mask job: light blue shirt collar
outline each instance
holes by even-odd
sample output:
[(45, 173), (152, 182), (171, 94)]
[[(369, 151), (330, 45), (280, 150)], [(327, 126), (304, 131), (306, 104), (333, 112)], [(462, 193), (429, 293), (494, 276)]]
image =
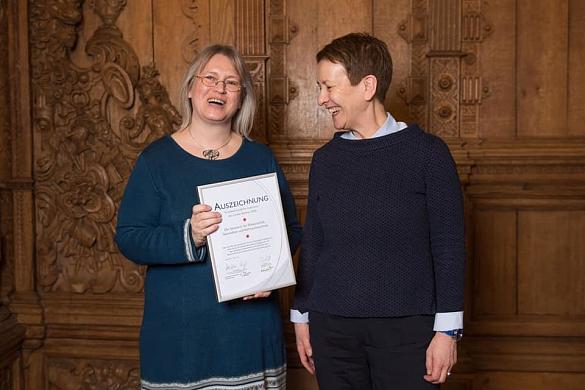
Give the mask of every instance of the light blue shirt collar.
[[(387, 118), (383, 125), (373, 134), (371, 138), (379, 137), (391, 134), (402, 130), (407, 127), (407, 124), (403, 122), (397, 122), (393, 116), (389, 113), (387, 113)], [(353, 131), (347, 131), (341, 135), (342, 138), (350, 140), (361, 140), (361, 138), (356, 137)]]

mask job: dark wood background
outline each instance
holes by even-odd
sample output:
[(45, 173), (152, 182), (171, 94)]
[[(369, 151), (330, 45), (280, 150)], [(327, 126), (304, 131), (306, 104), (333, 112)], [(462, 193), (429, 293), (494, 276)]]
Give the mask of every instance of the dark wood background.
[[(179, 120), (174, 112), (180, 80), (193, 54), (209, 42), (232, 43), (243, 53), (252, 72), (261, 104), (253, 137), (270, 144), (290, 181), (302, 219), (306, 204), (308, 166), (313, 151), (333, 135), (329, 115), (316, 106), (314, 53), (333, 38), (351, 31), (369, 31), (389, 43), (396, 71), (385, 105), (400, 120), (418, 123), (447, 141), (457, 162), (466, 197), (468, 245), (466, 335), (460, 346), (460, 361), (447, 389), (581, 389), (585, 380), (585, 112), (585, 0), (233, 0), (0, 0), (0, 389), (138, 389), (138, 331), (141, 320), (144, 271), (119, 255), (112, 241), (117, 206), (137, 153), (154, 139), (173, 130)], [(315, 389), (313, 381), (299, 367), (291, 326), (286, 327), (289, 350), (289, 390)], [(293, 293), (290, 289), (281, 294), (285, 319)]]

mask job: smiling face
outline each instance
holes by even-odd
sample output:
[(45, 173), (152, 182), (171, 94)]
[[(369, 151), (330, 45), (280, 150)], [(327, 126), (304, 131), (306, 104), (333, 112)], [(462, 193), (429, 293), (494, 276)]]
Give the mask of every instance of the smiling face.
[(215, 79), (221, 81), (216, 86), (206, 86), (199, 77), (195, 77), (188, 95), (191, 100), (193, 110), (192, 119), (194, 122), (201, 121), (212, 124), (221, 124), (230, 123), (233, 117), (241, 106), (241, 91), (233, 92), (226, 90), (225, 83), (235, 82), (240, 83), (240, 77), (232, 61), (227, 57), (221, 54), (215, 54), (199, 72), (196, 76), (209, 79)]
[(317, 66), (318, 81), (317, 82), (319, 89), (318, 104), (326, 108), (331, 115), (334, 127), (339, 130), (357, 130), (361, 128), (365, 118), (365, 114), (369, 103), (363, 83), (361, 81), (352, 86), (346, 71), (343, 65), (331, 62), (327, 60), (321, 60)]

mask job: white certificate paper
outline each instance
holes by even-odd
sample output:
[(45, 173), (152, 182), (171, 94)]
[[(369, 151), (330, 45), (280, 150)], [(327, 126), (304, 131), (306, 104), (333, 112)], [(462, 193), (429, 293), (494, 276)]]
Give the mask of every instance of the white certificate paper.
[(207, 236), (218, 301), (222, 302), (253, 294), (260, 291), (267, 291), (296, 284), (277, 177), (275, 173), (200, 186), (198, 188), (200, 202), (211, 206), (213, 211), (222, 213), (222, 220), (217, 231)]

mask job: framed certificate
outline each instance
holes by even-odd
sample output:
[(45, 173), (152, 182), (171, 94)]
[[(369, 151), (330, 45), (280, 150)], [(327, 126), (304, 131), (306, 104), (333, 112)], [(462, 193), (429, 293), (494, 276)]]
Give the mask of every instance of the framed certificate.
[(197, 188), (201, 203), (209, 205), (213, 211), (222, 213), (222, 221), (216, 231), (207, 237), (218, 301), (222, 302), (250, 295), (260, 291), (267, 291), (296, 284), (277, 177), (274, 173), (228, 181), (201, 186)]

